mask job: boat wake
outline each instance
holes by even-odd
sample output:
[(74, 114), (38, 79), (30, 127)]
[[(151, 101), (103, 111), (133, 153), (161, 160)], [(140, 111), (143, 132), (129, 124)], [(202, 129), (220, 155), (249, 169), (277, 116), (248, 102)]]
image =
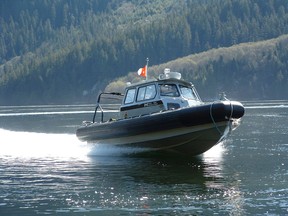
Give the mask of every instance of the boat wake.
[(285, 101), (259, 101), (253, 102), (255, 101), (244, 102), (246, 110), (247, 109), (279, 109), (288, 108), (288, 101), (284, 100)]
[(1, 129), (0, 130), (1, 143), (0, 146), (0, 156), (25, 157), (37, 157), (35, 158), (44, 157), (67, 157), (78, 158), (87, 156), (90, 150), (89, 146), (82, 142), (78, 141), (74, 135), (68, 134), (53, 134), (30, 132), (18, 132)]
[(84, 142), (79, 141), (74, 134), (51, 134), (47, 133), (25, 132), (18, 132), (0, 129), (0, 135), (1, 139), (0, 148), (0, 157), (6, 156), (13, 157), (29, 157), (34, 158), (51, 157), (74, 158), (83, 159), (92, 156), (118, 156), (142, 152), (146, 149), (132, 148), (127, 148), (111, 146), (100, 145), (94, 144), (88, 144)]

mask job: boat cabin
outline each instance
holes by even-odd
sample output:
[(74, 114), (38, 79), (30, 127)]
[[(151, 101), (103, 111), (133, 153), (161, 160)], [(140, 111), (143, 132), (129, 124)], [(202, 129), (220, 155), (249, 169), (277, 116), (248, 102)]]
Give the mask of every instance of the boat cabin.
[(168, 110), (172, 110), (203, 104), (193, 84), (185, 81), (181, 79), (181, 74), (177, 72), (170, 72), (170, 69), (165, 69), (164, 74), (161, 74), (158, 79), (150, 80), (144, 82), (131, 85), (126, 88), (123, 101), (120, 108), (120, 118), (126, 118), (139, 116)]

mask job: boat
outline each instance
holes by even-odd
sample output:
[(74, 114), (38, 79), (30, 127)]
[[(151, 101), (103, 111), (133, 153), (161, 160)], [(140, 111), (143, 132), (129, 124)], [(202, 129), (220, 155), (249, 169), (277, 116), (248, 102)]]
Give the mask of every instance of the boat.
[[(194, 156), (202, 154), (226, 138), (238, 125), (245, 112), (244, 107), (239, 101), (230, 101), (223, 95), (221, 99), (211, 102), (203, 102), (193, 84), (182, 79), (181, 73), (175, 72), (171, 72), (170, 69), (165, 69), (163, 73), (156, 79), (148, 79), (144, 81), (133, 84), (128, 84), (124, 94), (113, 92), (103, 92), (99, 94), (96, 105), (92, 121), (84, 121), (82, 125), (77, 129), (76, 134), (78, 138), (82, 141), (110, 146), (114, 146), (141, 149), (145, 152), (169, 153)], [(104, 95), (119, 96), (123, 98), (119, 108), (119, 113), (117, 118), (110, 118), (104, 121), (104, 116), (107, 115), (101, 103), (101, 99)], [(99, 121), (96, 120), (98, 115)]]

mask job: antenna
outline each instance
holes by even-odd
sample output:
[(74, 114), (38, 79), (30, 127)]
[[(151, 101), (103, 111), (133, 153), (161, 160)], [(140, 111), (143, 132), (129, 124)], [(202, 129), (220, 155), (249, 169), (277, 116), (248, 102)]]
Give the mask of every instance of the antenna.
[(148, 66), (149, 58), (147, 56), (146, 61), (146, 82), (148, 79)]

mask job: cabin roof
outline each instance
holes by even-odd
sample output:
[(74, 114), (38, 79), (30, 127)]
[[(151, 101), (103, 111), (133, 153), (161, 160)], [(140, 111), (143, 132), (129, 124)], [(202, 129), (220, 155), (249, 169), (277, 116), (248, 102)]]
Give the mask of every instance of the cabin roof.
[(135, 83), (132, 84), (126, 87), (126, 89), (134, 88), (138, 86), (142, 86), (147, 85), (154, 83), (160, 83), (158, 84), (169, 83), (181, 84), (184, 85), (189, 86), (193, 85), (192, 83), (185, 81), (181, 79), (170, 78), (168, 79), (153, 79), (142, 81)]

